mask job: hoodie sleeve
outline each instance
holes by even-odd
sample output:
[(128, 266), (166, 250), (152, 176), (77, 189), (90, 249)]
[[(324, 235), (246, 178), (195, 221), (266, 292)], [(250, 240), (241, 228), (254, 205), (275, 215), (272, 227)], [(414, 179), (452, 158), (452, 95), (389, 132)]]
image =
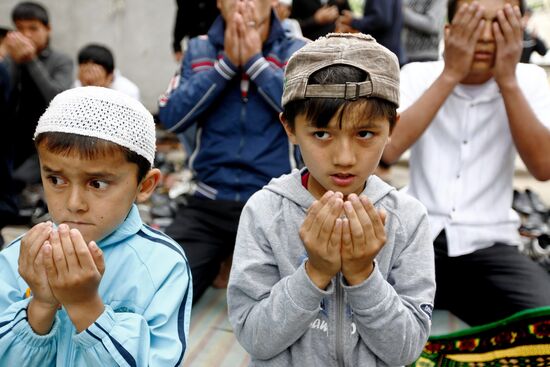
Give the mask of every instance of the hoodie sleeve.
[(187, 262), (180, 261), (166, 272), (167, 276), (160, 284), (149, 305), (142, 314), (126, 312), (115, 312), (106, 304), (104, 313), (87, 329), (80, 333), (73, 336), (73, 341), (80, 350), (87, 366), (178, 366), (181, 362), (186, 349), (191, 305), (191, 277)]
[(238, 68), (225, 56), (217, 61), (214, 48), (204, 36), (192, 38), (180, 68), (170, 82), (168, 89), (159, 99), (159, 118), (164, 127), (173, 132), (180, 133), (186, 129), (200, 117), (217, 99), (237, 73)]
[(303, 264), (291, 275), (280, 279), (278, 266), (271, 249), (278, 245), (267, 239), (266, 233), (270, 233), (269, 222), (272, 213), (266, 214), (267, 199), (262, 191), (252, 196), (244, 208), (240, 219), (228, 289), (228, 303), (229, 319), (239, 342), (255, 359), (268, 360), (287, 349), (307, 331), (310, 324), (319, 312), (321, 299), (332, 291), (333, 287), (329, 286), (329, 291), (322, 291), (313, 284), (307, 275)]
[(50, 333), (44, 335), (39, 335), (34, 332), (28, 322), (27, 313), (27, 308), (31, 298), (25, 298), (18, 283), (20, 277), (17, 272), (18, 246), (14, 244), (0, 253), (0, 366), (36, 366), (40, 365), (51, 366), (55, 365), (57, 350), (57, 332), (59, 321), (56, 317)]
[[(344, 285), (360, 338), (377, 357), (387, 365), (407, 365), (413, 362), (420, 354), (429, 336), (435, 291), (435, 279), (433, 247), (428, 226), (428, 218), (426, 212), (417, 203), (416, 208), (410, 206), (404, 210), (412, 223), (401, 224), (395, 236), (395, 241), (402, 241), (403, 245), (395, 245), (400, 251), (387, 276), (383, 276), (377, 262), (371, 276), (361, 284), (352, 287)], [(387, 209), (391, 216), (391, 209)]]

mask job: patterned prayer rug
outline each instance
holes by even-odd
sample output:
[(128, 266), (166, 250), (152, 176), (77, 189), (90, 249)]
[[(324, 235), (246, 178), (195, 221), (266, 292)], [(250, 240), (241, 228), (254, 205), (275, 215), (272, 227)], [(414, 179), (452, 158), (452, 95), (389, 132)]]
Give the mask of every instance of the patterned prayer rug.
[(463, 330), (445, 335), (431, 336), (418, 360), (411, 367), (483, 367), (487, 366), (496, 367), (527, 367), (550, 366), (550, 307), (543, 307), (520, 312), (500, 321)]

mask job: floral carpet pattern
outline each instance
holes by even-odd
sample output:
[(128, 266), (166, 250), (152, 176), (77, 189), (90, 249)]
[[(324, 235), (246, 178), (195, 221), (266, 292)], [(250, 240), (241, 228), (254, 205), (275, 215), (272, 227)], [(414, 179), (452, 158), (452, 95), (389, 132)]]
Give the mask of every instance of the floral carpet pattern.
[(430, 337), (420, 357), (411, 367), (483, 367), (487, 366), (496, 367), (521, 367), (550, 366), (550, 307), (543, 307), (520, 312), (505, 319), (489, 324), (470, 328), (449, 334)]

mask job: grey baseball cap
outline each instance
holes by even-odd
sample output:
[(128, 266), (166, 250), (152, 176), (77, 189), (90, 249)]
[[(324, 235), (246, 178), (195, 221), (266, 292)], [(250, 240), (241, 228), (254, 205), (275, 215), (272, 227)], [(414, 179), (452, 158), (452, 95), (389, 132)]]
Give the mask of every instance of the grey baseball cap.
[[(372, 36), (359, 33), (331, 33), (306, 45), (293, 54), (288, 63), (285, 70), (284, 88), (282, 99), (283, 106), (292, 101), (313, 98), (339, 98), (352, 100), (362, 97), (377, 97), (393, 103), (399, 107), (399, 80), (400, 70), (398, 60), (395, 54), (377, 42)], [(359, 68), (367, 73), (367, 79), (362, 82), (350, 82), (343, 84), (308, 84), (309, 77), (317, 71), (329, 66), (337, 64), (349, 65)]]

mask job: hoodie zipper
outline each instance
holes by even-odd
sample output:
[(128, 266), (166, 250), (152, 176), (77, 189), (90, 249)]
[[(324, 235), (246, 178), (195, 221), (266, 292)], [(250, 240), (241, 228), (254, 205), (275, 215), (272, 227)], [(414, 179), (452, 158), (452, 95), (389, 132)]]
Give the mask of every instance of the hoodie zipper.
[(336, 340), (336, 351), (337, 363), (339, 367), (344, 367), (343, 350), (343, 340), (344, 336), (343, 329), (344, 307), (343, 296), (343, 292), (341, 284), (341, 273), (338, 273), (336, 281), (336, 330), (335, 334)]

